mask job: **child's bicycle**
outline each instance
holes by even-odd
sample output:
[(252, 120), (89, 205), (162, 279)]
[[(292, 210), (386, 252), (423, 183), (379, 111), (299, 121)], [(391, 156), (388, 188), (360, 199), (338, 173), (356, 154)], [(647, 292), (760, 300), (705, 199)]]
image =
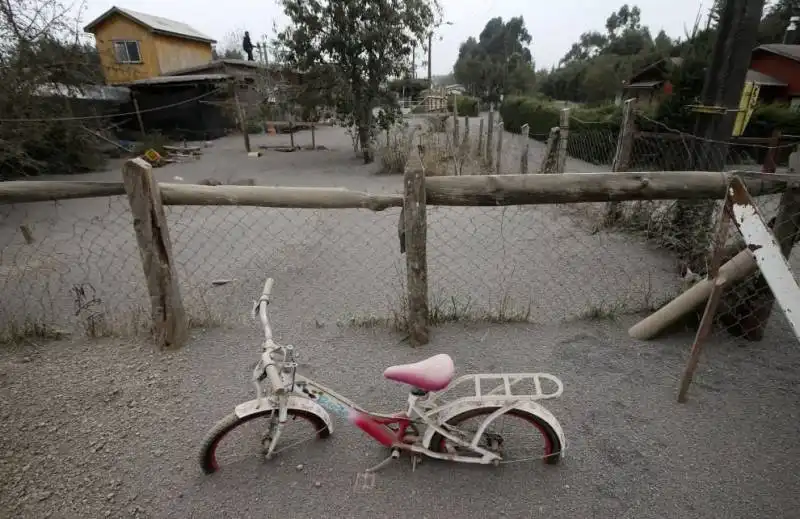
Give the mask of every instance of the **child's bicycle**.
[[(229, 434), (244, 424), (264, 419), (256, 438), (265, 457), (269, 459), (281, 451), (317, 437), (326, 439), (334, 430), (328, 411), (347, 416), (350, 421), (391, 451), (389, 458), (365, 472), (372, 473), (399, 456), (401, 451), (409, 451), (415, 467), (422, 456), (465, 463), (496, 464), (540, 459), (549, 464), (558, 464), (565, 444), (563, 432), (557, 418), (536, 401), (560, 397), (564, 387), (557, 377), (544, 373), (473, 374), (453, 379), (455, 369), (451, 356), (440, 354), (416, 363), (389, 367), (384, 372), (385, 378), (412, 386), (406, 411), (392, 414), (372, 413), (332, 390), (297, 373), (297, 365), (293, 347), (274, 343), (267, 311), (273, 281), (270, 277), (265, 283), (262, 295), (252, 311), (260, 316), (264, 329), (263, 353), (253, 372), (256, 398), (236, 406), (234, 412), (216, 424), (203, 441), (199, 460), (204, 473), (214, 473), (219, 467), (219, 450), (222, 445), (237, 446), (243, 442), (225, 441)], [(496, 432), (490, 430), (493, 425), (504, 422), (508, 418), (518, 419), (526, 433), (534, 433), (533, 450), (518, 459), (510, 459), (507, 450), (508, 445), (517, 446), (502, 429)], [(309, 422), (301, 439), (278, 450), (279, 440), (286, 437), (286, 424)], [(548, 381), (556, 388), (550, 393), (543, 392), (542, 383)], [(531, 391), (514, 392), (515, 387), (531, 385)], [(483, 382), (496, 387), (484, 392)], [(451, 397), (458, 389), (467, 396)], [(473, 427), (466, 424), (477, 417)]]

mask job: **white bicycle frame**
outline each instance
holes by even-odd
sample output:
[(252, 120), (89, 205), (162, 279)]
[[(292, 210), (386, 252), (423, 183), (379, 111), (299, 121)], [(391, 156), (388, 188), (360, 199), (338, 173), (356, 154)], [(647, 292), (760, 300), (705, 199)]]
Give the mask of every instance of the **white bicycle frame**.
[[(266, 454), (267, 458), (272, 457), (290, 408), (312, 413), (320, 418), (332, 434), (333, 425), (327, 410), (340, 415), (348, 415), (354, 411), (377, 421), (406, 422), (416, 425), (423, 423), (426, 427), (423, 435), (410, 444), (402, 441), (392, 442), (393, 458), (398, 450), (404, 450), (434, 458), (466, 463), (486, 464), (500, 462), (501, 456), (478, 445), (479, 440), (490, 423), (500, 416), (514, 409), (532, 414), (547, 422), (556, 433), (562, 446), (566, 444), (563, 431), (557, 419), (536, 401), (557, 398), (563, 393), (563, 384), (557, 377), (546, 373), (469, 374), (456, 378), (443, 391), (427, 393), (424, 397), (409, 393), (406, 413), (390, 414), (369, 412), (348, 398), (329, 388), (297, 373), (293, 346), (279, 346), (273, 340), (266, 308), (269, 303), (273, 281), (270, 277), (265, 284), (263, 294), (254, 307), (254, 313), (259, 315), (265, 331), (264, 351), (253, 372), (253, 380), (257, 393), (256, 399), (237, 405), (235, 412), (240, 418), (269, 409), (277, 412), (277, 419)], [(488, 407), (496, 409), (486, 417), (471, 438), (465, 439), (442, 427), (450, 418), (471, 410)], [(437, 452), (430, 449), (430, 443), (435, 433), (481, 456), (479, 457)], [(514, 386), (523, 381), (533, 381), (534, 391), (525, 393), (514, 393)], [(473, 395), (447, 400), (456, 388), (471, 387)], [(543, 380), (551, 381), (557, 389), (548, 394), (541, 389)], [(482, 382), (497, 382), (491, 390), (483, 393)], [(267, 392), (262, 387), (261, 380), (266, 380)]]

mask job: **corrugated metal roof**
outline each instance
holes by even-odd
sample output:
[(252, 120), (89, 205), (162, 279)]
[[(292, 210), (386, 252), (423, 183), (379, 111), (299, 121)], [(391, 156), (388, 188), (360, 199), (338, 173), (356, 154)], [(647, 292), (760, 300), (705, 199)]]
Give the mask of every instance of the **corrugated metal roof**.
[(773, 53), (796, 61), (800, 61), (800, 45), (778, 44), (766, 44), (758, 47), (754, 50), (761, 50)]
[(767, 75), (755, 70), (750, 69), (747, 73), (746, 78), (746, 82), (753, 82), (760, 85), (767, 86), (788, 86), (788, 84), (777, 79)]
[(267, 68), (262, 64), (255, 61), (251, 61), (235, 59), (217, 59), (204, 64), (198, 65), (176, 70), (170, 72), (170, 75), (183, 75), (198, 71), (212, 69), (220, 66), (224, 66), (228, 65), (233, 66), (238, 66), (255, 69), (262, 69)]
[(226, 74), (201, 74), (197, 75), (167, 76), (161, 76), (150, 78), (137, 80), (124, 84), (129, 86), (146, 85), (173, 84), (184, 83), (197, 83), (204, 82), (225, 81), (233, 78), (233, 76)]
[(665, 81), (661, 80), (659, 81), (650, 81), (638, 82), (630, 84), (625, 86), (625, 88), (654, 88)]
[(121, 8), (115, 6), (110, 9), (88, 24), (83, 30), (87, 32), (91, 32), (93, 28), (114, 14), (119, 14), (139, 23), (154, 32), (181, 37), (194, 40), (211, 43), (216, 43), (216, 40), (198, 31), (192, 27), (184, 23), (169, 19), (148, 14)]
[(78, 86), (58, 84), (42, 85), (35, 90), (37, 94), (43, 96), (54, 96), (97, 101), (104, 101), (122, 103), (130, 101), (130, 92), (129, 88), (120, 86), (96, 85), (82, 85)]

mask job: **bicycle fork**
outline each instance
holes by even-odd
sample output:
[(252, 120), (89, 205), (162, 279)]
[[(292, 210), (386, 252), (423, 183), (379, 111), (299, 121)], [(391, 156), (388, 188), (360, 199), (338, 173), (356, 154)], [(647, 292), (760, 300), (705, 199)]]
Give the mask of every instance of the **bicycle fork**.
[(270, 442), (265, 456), (267, 460), (271, 460), (281, 435), (282, 429), (288, 418), (287, 406), (282, 403), (279, 406), (277, 423), (274, 422), (274, 413), (272, 422), (270, 425), (270, 434), (269, 432)]

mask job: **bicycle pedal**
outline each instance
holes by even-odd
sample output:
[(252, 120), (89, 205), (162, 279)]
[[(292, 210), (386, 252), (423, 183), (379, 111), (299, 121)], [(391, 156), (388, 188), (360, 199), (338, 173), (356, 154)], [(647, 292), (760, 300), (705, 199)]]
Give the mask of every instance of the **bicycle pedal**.
[(369, 490), (374, 489), (375, 485), (375, 476), (374, 472), (364, 472), (362, 473), (357, 473), (356, 476), (353, 489), (354, 491), (365, 490)]

